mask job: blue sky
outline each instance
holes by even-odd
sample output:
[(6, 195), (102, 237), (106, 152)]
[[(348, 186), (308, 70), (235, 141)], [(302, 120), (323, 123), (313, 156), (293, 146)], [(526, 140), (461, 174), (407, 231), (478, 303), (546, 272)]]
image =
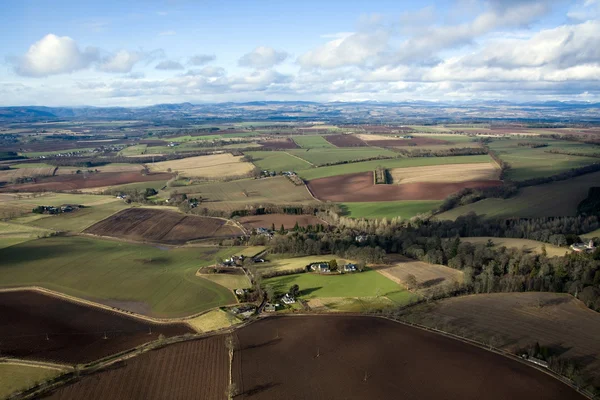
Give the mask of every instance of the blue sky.
[(422, 3), (394, 1), (110, 1), (4, 1), (0, 18), (0, 105), (145, 105), (158, 103), (269, 100), (361, 101), (498, 99), (517, 101), (540, 100), (600, 101), (600, 0), (558, 1), (515, 0), (464, 0)]

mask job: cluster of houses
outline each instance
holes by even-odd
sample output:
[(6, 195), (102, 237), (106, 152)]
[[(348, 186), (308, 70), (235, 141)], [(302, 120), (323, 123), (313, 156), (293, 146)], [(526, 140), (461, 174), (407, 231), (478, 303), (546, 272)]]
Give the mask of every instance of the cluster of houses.
[(54, 206), (42, 206), (44, 205), (35, 207), (32, 212), (39, 214), (54, 214), (67, 213), (71, 212), (80, 208), (82, 206), (76, 205), (64, 205), (56, 207)]
[(571, 248), (574, 252), (589, 253), (593, 252), (596, 250), (596, 246), (594, 244), (593, 240), (591, 240), (587, 243), (575, 243), (570, 246)]
[[(227, 267), (235, 267), (242, 266), (244, 262), (248, 257), (244, 256), (245, 255), (235, 256), (235, 255), (230, 258), (223, 260), (222, 266)], [(257, 257), (250, 259), (255, 263), (263, 263), (267, 261), (263, 258)]]
[(256, 228), (255, 231), (257, 235), (264, 236), (270, 239), (273, 237), (273, 232), (267, 228), (259, 227), (260, 228)]
[(296, 173), (292, 171), (285, 171), (281, 172), (274, 171), (265, 170), (261, 171), (261, 176), (264, 177), (273, 177), (279, 175), (287, 176), (289, 177), (296, 176)]
[[(329, 262), (318, 262), (307, 265), (308, 270), (320, 273), (330, 273), (331, 271)], [(347, 272), (354, 272), (358, 271), (357, 265), (352, 263), (348, 263), (341, 266), (340, 271)]]

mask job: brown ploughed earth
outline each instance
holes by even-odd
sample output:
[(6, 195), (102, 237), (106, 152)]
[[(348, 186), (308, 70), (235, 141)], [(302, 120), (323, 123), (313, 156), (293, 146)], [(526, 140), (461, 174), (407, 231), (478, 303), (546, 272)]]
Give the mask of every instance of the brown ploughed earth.
[(225, 344), (224, 336), (216, 336), (207, 338), (179, 343), (146, 353), (118, 364), (104, 371), (85, 377), (74, 383), (58, 389), (46, 398), (54, 400), (70, 400), (74, 399), (93, 400), (163, 400), (170, 399), (183, 400), (187, 399), (218, 400), (226, 399), (226, 392), (228, 385), (228, 350)]
[(296, 223), (301, 227), (305, 227), (309, 225), (326, 224), (324, 221), (312, 215), (299, 215), (277, 214), (267, 214), (265, 215), (258, 215), (242, 217), (238, 220), (245, 228), (265, 228), (270, 229), (274, 223), (276, 229), (279, 229), (283, 223), (284, 229), (293, 229)]
[(290, 138), (286, 138), (284, 139), (279, 139), (267, 140), (258, 142), (263, 148), (268, 149), (296, 149), (300, 147)]
[(0, 292), (0, 351), (3, 356), (76, 364), (90, 362), (134, 347), (157, 339), (160, 334), (168, 337), (194, 332), (191, 328), (184, 324), (154, 324), (100, 308), (79, 304), (37, 292), (24, 291)]
[(351, 316), (289, 316), (263, 319), (236, 331), (237, 343), (234, 355), (233, 376), (240, 394), (234, 399), (315, 399), (392, 399), (529, 400), (534, 399), (557, 400), (577, 400), (585, 398), (568, 386), (548, 375), (530, 366), (457, 340), (380, 318)]
[(364, 141), (357, 137), (353, 135), (345, 134), (341, 134), (337, 135), (329, 135), (324, 137), (327, 141), (334, 145), (338, 147), (363, 147), (368, 146)]
[(134, 240), (159, 242), (169, 244), (181, 244), (191, 240), (209, 238), (229, 237), (243, 234), (241, 230), (232, 223), (222, 219), (189, 215), (167, 210), (146, 208), (129, 208), (93, 225), (85, 230), (84, 233), (102, 236), (109, 236)]
[(125, 184), (139, 182), (168, 180), (173, 176), (168, 173), (155, 173), (143, 175), (139, 172), (107, 172), (105, 173), (89, 173), (61, 175), (37, 179), (35, 183), (31, 183), (8, 185), (1, 188), (1, 190), (6, 191), (38, 192), (43, 191), (65, 191)]
[(415, 146), (436, 145), (440, 145), (451, 144), (452, 142), (447, 141), (433, 138), (423, 137), (415, 137), (411, 139), (395, 139), (391, 138), (387, 140), (369, 140), (368, 143), (370, 146), (381, 147), (392, 147)]
[(373, 172), (363, 172), (317, 179), (308, 182), (308, 187), (315, 197), (323, 201), (346, 202), (369, 202), (403, 200), (443, 200), (449, 195), (465, 188), (500, 186), (503, 182), (496, 180), (490, 180), (442, 183), (443, 182), (420, 182), (397, 185), (380, 184), (375, 186)]

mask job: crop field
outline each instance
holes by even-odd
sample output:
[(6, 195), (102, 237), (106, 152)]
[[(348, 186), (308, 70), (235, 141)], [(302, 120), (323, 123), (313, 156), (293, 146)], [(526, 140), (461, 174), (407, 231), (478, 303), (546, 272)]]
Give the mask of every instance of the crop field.
[(169, 249), (153, 246), (73, 236), (69, 237), (56, 237), (34, 240), (0, 249), (0, 287), (38, 286), (123, 309), (159, 317), (178, 317), (191, 315), (214, 307), (235, 303), (235, 298), (229, 289), (194, 275), (200, 267), (214, 264), (217, 257), (226, 258), (238, 252), (238, 248), (191, 247)]
[[(38, 177), (53, 176), (58, 167), (51, 166), (46, 166), (42, 164), (44, 166), (36, 167), (19, 168), (13, 169), (0, 171), (0, 182), (10, 182), (15, 179), (20, 178), (34, 177)], [(30, 164), (33, 166), (34, 164)]]
[(114, 201), (107, 203), (84, 208), (68, 213), (63, 213), (56, 215), (43, 215), (43, 218), (36, 219), (26, 224), (32, 226), (60, 231), (81, 232), (92, 225), (107, 218), (116, 213), (130, 207), (121, 200), (114, 199)]
[(488, 163), (492, 161), (488, 155), (477, 155), (473, 156), (430, 157), (389, 159), (366, 161), (347, 164), (336, 165), (296, 171), (304, 180), (310, 180), (327, 177), (362, 172), (371, 172), (380, 166), (387, 168), (397, 168), (438, 165), (477, 163)]
[(159, 242), (169, 244), (182, 244), (191, 240), (206, 238), (219, 238), (235, 236), (243, 234), (239, 228), (226, 220), (216, 218), (188, 215), (173, 211), (167, 211), (162, 209), (142, 208), (129, 208), (111, 216), (103, 221), (97, 223), (85, 230), (85, 233), (101, 236), (109, 236), (134, 240)]
[(0, 365), (0, 398), (7, 398), (13, 393), (27, 389), (39, 382), (45, 381), (54, 377), (61, 373), (61, 371), (57, 369), (19, 364), (2, 362)]
[(173, 171), (189, 177), (196, 177), (219, 178), (233, 176), (243, 176), (248, 174), (252, 171), (253, 167), (252, 163), (243, 162), (241, 157), (236, 157), (229, 153), (192, 157), (182, 159), (153, 163), (148, 166), (151, 171), (160, 172)]
[(143, 175), (139, 172), (109, 172), (105, 173), (71, 174), (54, 176), (45, 178), (39, 178), (35, 183), (31, 183), (7, 185), (2, 189), (11, 191), (30, 192), (59, 191), (66, 191), (109, 186), (137, 182), (141, 182), (161, 180), (164, 181), (170, 179), (171, 174), (163, 173), (159, 173)]
[(347, 202), (370, 202), (404, 200), (442, 200), (451, 194), (465, 188), (488, 187), (501, 185), (501, 181), (489, 180), (458, 182), (423, 182), (407, 183), (398, 185), (374, 184), (373, 172), (364, 172), (312, 180), (308, 182), (308, 187), (315, 197), (322, 201)]
[(100, 308), (79, 304), (35, 291), (0, 292), (0, 315), (3, 322), (0, 326), (0, 336), (3, 354), (13, 357), (73, 364), (89, 362), (129, 349), (141, 344), (157, 339), (159, 335), (174, 336), (192, 332), (186, 324), (155, 324)]
[(137, 145), (129, 146), (120, 151), (119, 154), (121, 156), (135, 156), (144, 154), (146, 152), (148, 145), (144, 144), (139, 144)]
[(204, 199), (200, 207), (205, 207), (210, 209), (214, 209), (231, 211), (244, 208), (248, 204), (293, 204), (307, 204), (315, 201), (304, 185), (300, 186), (296, 186), (287, 178), (283, 176), (258, 179), (249, 179), (226, 182), (209, 183), (176, 188), (179, 193), (186, 193), (188, 197), (201, 197)]
[(362, 140), (355, 135), (343, 134), (337, 135), (330, 135), (325, 137), (326, 140), (332, 144), (337, 147), (362, 147), (369, 146)]
[(247, 229), (258, 228), (265, 228), (270, 229), (273, 225), (277, 230), (283, 225), (285, 229), (292, 229), (297, 224), (301, 227), (305, 227), (309, 225), (315, 226), (319, 224), (327, 225), (325, 222), (313, 215), (302, 215), (280, 214), (267, 214), (263, 215), (258, 215), (242, 217), (237, 220)]
[[(585, 152), (590, 148), (597, 147), (596, 152), (600, 152), (600, 146), (588, 145), (574, 142), (562, 141), (555, 141), (548, 139), (539, 139), (530, 138), (519, 140), (514, 139), (508, 140), (493, 141), (489, 146), (492, 150), (496, 151), (499, 157), (504, 161), (509, 163), (511, 167), (508, 171), (506, 177), (512, 180), (521, 180), (554, 175), (570, 169), (592, 164), (598, 161), (596, 158), (547, 153), (550, 150)], [(531, 142), (548, 143), (546, 147), (533, 148), (520, 146), (517, 145), (524, 142)]]
[(335, 148), (335, 146), (326, 140), (323, 136), (313, 135), (309, 135), (305, 136), (294, 136), (293, 139), (296, 144), (301, 147), (305, 149), (324, 148)]
[(23, 242), (45, 236), (51, 233), (52, 231), (46, 229), (28, 226), (12, 223), (0, 222), (0, 248), (6, 247)]
[(430, 399), (499, 400), (509, 399), (584, 400), (583, 396), (564, 384), (540, 371), (518, 362), (456, 340), (380, 318), (351, 316), (299, 316), (292, 317), (266, 318), (242, 328), (236, 332), (238, 345), (234, 354), (234, 379), (241, 394), (238, 398), (267, 399)]
[(282, 151), (253, 151), (244, 153), (253, 157), (253, 163), (262, 170), (275, 171), (295, 171), (313, 167), (310, 163), (302, 159), (300, 159)]
[(327, 149), (289, 150), (288, 152), (293, 155), (301, 158), (316, 166), (332, 163), (355, 161), (378, 157), (397, 157), (397, 154), (389, 150), (378, 148), (349, 148)]
[(227, 328), (240, 322), (241, 321), (231, 314), (220, 309), (215, 309), (196, 317), (186, 320), (186, 323), (192, 326), (198, 333), (202, 333)]
[(83, 378), (77, 382), (59, 389), (47, 398), (51, 400), (68, 400), (75, 399), (100, 400), (109, 398), (117, 400), (154, 400), (173, 399), (184, 400), (188, 399), (219, 400), (225, 399), (228, 386), (229, 358), (224, 336), (215, 336), (207, 338), (179, 343), (146, 353), (127, 361), (116, 367)]
[(595, 379), (597, 385), (600, 381), (600, 343), (597, 339), (600, 328), (600, 318), (598, 314), (584, 306), (580, 301), (567, 294), (531, 292), (527, 293), (501, 293), (472, 295), (442, 300), (428, 306), (418, 306), (408, 312), (404, 319), (430, 326), (437, 326), (444, 330), (488, 343), (493, 342), (495, 346), (512, 352), (520, 348), (533, 345), (537, 342), (542, 346), (553, 348), (564, 358), (577, 360), (585, 372)]
[(490, 239), (493, 243), (495, 247), (502, 247), (522, 249), (526, 253), (531, 253), (542, 254), (542, 249), (544, 246), (549, 257), (557, 256), (561, 257), (572, 251), (566, 247), (561, 247), (533, 240), (509, 238), (485, 237), (464, 237), (460, 239), (463, 242), (467, 242), (475, 244), (487, 244)]
[(441, 265), (426, 263), (398, 255), (390, 256), (390, 264), (376, 267), (377, 272), (390, 279), (400, 284), (405, 284), (408, 275), (415, 275), (419, 291), (426, 291), (439, 285), (453, 284), (454, 282), (463, 283), (463, 272), (458, 270)]
[(242, 288), (251, 288), (251, 283), (248, 278), (240, 268), (223, 269), (218, 273), (203, 273), (202, 269), (196, 273), (196, 276), (206, 279), (218, 284), (231, 290)]
[(490, 217), (540, 217), (575, 216), (578, 204), (588, 196), (589, 187), (597, 186), (600, 181), (600, 172), (595, 173), (587, 174), (572, 179), (534, 186), (522, 188), (517, 195), (507, 199), (490, 198), (474, 203), (456, 208), (437, 215), (438, 219), (455, 219), (459, 216), (472, 212)]
[(379, 219), (384, 218), (391, 219), (397, 217), (404, 219), (409, 219), (417, 215), (426, 213), (438, 208), (441, 202), (436, 200), (418, 200), (414, 201), (410, 200), (401, 201), (369, 202), (364, 202), (342, 203), (342, 207), (344, 208), (346, 215), (355, 218)]
[(296, 149), (300, 147), (290, 138), (286, 138), (284, 139), (275, 139), (262, 141), (258, 142), (263, 148), (274, 149)]
[(491, 163), (473, 163), (469, 164), (455, 164), (442, 167), (436, 166), (410, 167), (406, 168), (394, 168), (389, 170), (393, 184), (402, 184), (420, 182), (457, 182), (474, 181), (495, 180), (499, 180), (500, 169)]

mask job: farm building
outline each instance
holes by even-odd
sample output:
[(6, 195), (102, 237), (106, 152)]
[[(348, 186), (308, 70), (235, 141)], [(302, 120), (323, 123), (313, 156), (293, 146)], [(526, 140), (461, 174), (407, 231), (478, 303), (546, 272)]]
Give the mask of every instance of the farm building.
[(344, 272), (355, 272), (357, 271), (357, 267), (356, 264), (350, 263), (346, 264), (343, 267)]
[(330, 272), (329, 264), (325, 262), (320, 262), (322, 263), (316, 263), (310, 264), (310, 270), (322, 273), (325, 273)]
[(576, 243), (571, 245), (571, 249), (575, 252), (591, 252), (595, 251), (596, 247), (594, 244), (593, 240), (590, 240), (588, 244), (582, 243)]
[(285, 294), (281, 299), (284, 304), (293, 304), (296, 302), (294, 297), (289, 294)]

